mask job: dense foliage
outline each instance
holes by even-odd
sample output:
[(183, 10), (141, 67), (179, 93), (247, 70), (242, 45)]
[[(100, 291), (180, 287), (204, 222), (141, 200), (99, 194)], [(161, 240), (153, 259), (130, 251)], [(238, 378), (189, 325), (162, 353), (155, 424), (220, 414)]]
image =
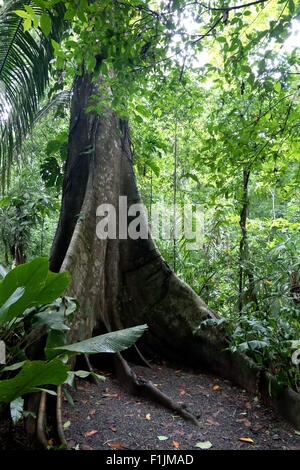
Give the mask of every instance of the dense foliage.
[[(300, 340), (299, 203), (299, 50), (288, 46), (288, 38), (292, 31), (299, 30), (299, 6), (292, 0), (275, 0), (244, 3), (216, 1), (200, 2), (135, 0), (90, 2), (83, 0), (39, 2), (5, 2), (8, 8), (0, 10), (0, 29), (9, 11), (10, 33), (21, 35), (21, 24), (27, 42), (18, 46), (16, 53), (17, 76), (25, 70), (20, 53), (26, 44), (30, 46), (30, 34), (39, 41), (45, 41), (52, 65), (50, 77), (46, 71), (33, 90), (36, 100), (32, 103), (22, 94), (22, 102), (17, 104), (26, 110), (22, 132), (10, 133), (11, 121), (6, 119), (7, 105), (1, 107), (0, 131), (5, 138), (1, 148), (4, 181), (10, 181), (10, 190), (5, 185), (0, 205), (1, 229), (1, 262), (7, 264), (18, 261), (16, 253), (29, 259), (39, 254), (48, 255), (57, 220), (68, 133), (68, 101), (73, 79), (85, 69), (96, 77), (103, 74), (103, 84), (98, 96), (92, 96), (87, 112), (94, 110), (101, 113), (104, 104), (111, 106), (123, 117), (129, 118), (136, 173), (142, 198), (150, 214), (157, 203), (168, 203), (174, 230), (174, 206), (178, 225), (182, 208), (188, 204), (201, 207), (201, 219), (194, 218), (194, 227), (203, 232), (202, 246), (196, 250), (189, 250), (189, 241), (184, 236), (170, 240), (159, 238), (157, 243), (164, 257), (182, 279), (189, 283), (208, 304), (222, 316), (221, 322), (226, 324), (232, 339), (230, 349), (241, 350), (278, 375), (278, 383), (299, 389), (299, 369), (292, 361), (292, 341)], [(7, 67), (5, 97), (14, 96), (15, 77), (6, 56), (15, 52), (0, 48), (0, 61)], [(37, 103), (40, 96), (39, 84), (44, 84), (46, 93), (37, 119)], [(57, 8), (63, 10), (64, 30), (60, 33)], [(114, 95), (107, 94), (108, 84)], [(26, 141), (24, 135), (33, 129)]]

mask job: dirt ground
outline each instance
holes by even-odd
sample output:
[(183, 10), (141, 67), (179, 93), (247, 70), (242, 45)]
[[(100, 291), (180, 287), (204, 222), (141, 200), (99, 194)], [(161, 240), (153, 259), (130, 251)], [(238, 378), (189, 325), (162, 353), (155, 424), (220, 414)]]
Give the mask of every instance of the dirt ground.
[(228, 381), (201, 373), (191, 371), (177, 370), (161, 365), (152, 364), (152, 369), (140, 366), (132, 366), (137, 375), (150, 380), (161, 390), (179, 403), (185, 404), (199, 419), (199, 427), (187, 422), (173, 412), (149, 400), (126, 393), (112, 373), (101, 371), (96, 371), (105, 376), (106, 380), (95, 385), (87, 380), (77, 380), (77, 390), (64, 387), (72, 397), (74, 406), (64, 397), (63, 412), (64, 429), (69, 449), (86, 450), (199, 450), (203, 449), (222, 450), (300, 450), (300, 432), (261, 403), (258, 398), (233, 385)]

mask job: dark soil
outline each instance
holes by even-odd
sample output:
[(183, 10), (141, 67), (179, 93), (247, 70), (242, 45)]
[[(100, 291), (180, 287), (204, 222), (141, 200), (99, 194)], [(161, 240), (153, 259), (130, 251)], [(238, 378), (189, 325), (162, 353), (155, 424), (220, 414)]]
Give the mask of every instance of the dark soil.
[[(300, 432), (261, 403), (258, 398), (233, 385), (228, 381), (201, 373), (196, 374), (191, 371), (176, 370), (162, 365), (152, 365), (151, 369), (139, 366), (132, 366), (137, 375), (150, 380), (161, 390), (177, 402), (185, 404), (194, 415), (199, 416), (199, 426), (195, 426), (179, 417), (174, 413), (147, 399), (132, 395), (124, 391), (117, 380), (111, 373), (98, 372), (106, 376), (106, 380), (95, 385), (86, 380), (77, 380), (77, 390), (66, 387), (74, 402), (74, 408), (64, 397), (63, 420), (65, 433), (69, 449), (92, 450), (128, 450), (201, 450), (196, 444), (207, 442), (212, 450), (239, 450), (243, 449), (264, 450), (300, 450)], [(239, 440), (251, 438), (250, 442)]]

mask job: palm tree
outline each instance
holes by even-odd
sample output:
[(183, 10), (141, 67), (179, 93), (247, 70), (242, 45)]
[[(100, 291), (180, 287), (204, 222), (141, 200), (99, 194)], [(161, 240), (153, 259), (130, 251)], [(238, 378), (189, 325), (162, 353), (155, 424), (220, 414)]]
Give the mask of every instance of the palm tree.
[(3, 188), (9, 179), (10, 169), (14, 152), (18, 152), (25, 137), (32, 126), (36, 117), (41, 99), (44, 95), (46, 87), (49, 81), (52, 60), (54, 56), (51, 38), (58, 41), (62, 38), (64, 22), (63, 20), (64, 8), (62, 3), (56, 5), (51, 12), (52, 27), (51, 36), (46, 37), (40, 28), (36, 27), (33, 33), (24, 30), (24, 19), (16, 14), (16, 10), (25, 11), (30, 6), (37, 15), (42, 11), (33, 1), (19, 1), (7, 0), (0, 9), (0, 159), (2, 171), (2, 182)]

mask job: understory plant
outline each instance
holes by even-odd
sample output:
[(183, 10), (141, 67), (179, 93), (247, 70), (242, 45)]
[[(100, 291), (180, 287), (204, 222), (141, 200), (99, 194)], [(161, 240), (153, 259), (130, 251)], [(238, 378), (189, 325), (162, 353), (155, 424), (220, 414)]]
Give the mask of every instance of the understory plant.
[[(67, 360), (72, 356), (83, 354), (94, 354), (102, 352), (113, 353), (123, 350), (131, 346), (140, 337), (147, 327), (143, 325), (105, 334), (72, 344), (66, 344), (65, 331), (71, 328), (68, 326), (79, 307), (78, 301), (72, 298), (62, 296), (70, 280), (69, 272), (54, 273), (49, 271), (47, 258), (39, 257), (30, 262), (16, 267), (7, 273), (2, 266), (0, 272), (2, 278), (0, 285), (0, 337), (2, 354), (0, 372), (0, 414), (9, 406), (12, 420), (15, 424), (26, 412), (24, 408), (24, 395), (31, 393), (45, 391), (52, 395), (57, 395), (52, 387), (66, 383), (73, 385), (75, 376), (84, 377), (92, 373), (98, 380), (105, 378), (92, 372), (71, 370)], [(30, 360), (30, 351), (36, 341), (40, 339), (41, 335), (46, 335), (46, 341), (42, 360)]]
[(261, 245), (253, 248), (253, 258), (248, 261), (253, 274), (253, 285), (251, 285), (251, 294), (245, 290), (243, 308), (240, 310), (236, 309), (218, 320), (209, 320), (203, 323), (214, 321), (225, 326), (231, 339), (229, 349), (233, 352), (240, 351), (246, 354), (256, 362), (267, 369), (276, 376), (278, 387), (288, 386), (300, 393), (300, 374), (298, 361), (295, 357), (298, 353), (295, 349), (300, 351), (300, 283), (299, 272), (300, 260), (299, 256), (300, 240), (298, 231), (284, 229), (277, 232), (267, 249), (263, 250)]

